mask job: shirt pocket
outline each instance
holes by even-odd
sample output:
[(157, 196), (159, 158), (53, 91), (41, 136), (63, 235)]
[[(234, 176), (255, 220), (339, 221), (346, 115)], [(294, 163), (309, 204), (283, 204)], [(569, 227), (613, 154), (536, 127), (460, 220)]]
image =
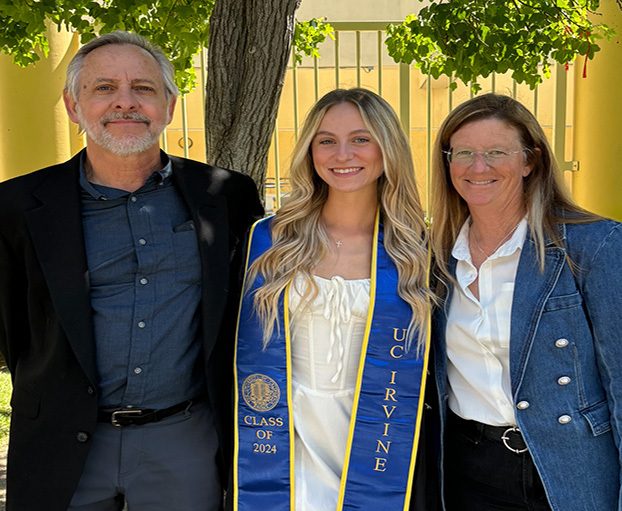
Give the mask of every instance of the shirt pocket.
[(185, 222), (182, 222), (184, 223), (178, 225), (173, 228), (173, 232), (176, 233), (191, 231), (195, 231), (195, 227), (194, 222), (193, 220), (189, 220)]
[(198, 247), (198, 243), (195, 230), (195, 225), (193, 220), (188, 220), (174, 227), (172, 236), (175, 259), (175, 271), (177, 279), (186, 283), (198, 284), (200, 282), (201, 270), (201, 265)]
[(572, 294), (567, 295), (553, 296), (549, 297), (546, 303), (544, 308), (544, 312), (549, 312), (577, 307), (581, 306), (582, 302), (581, 293), (577, 292)]
[(610, 412), (607, 401), (602, 401), (585, 409), (580, 412), (587, 421), (591, 429), (594, 436), (598, 436), (611, 430), (611, 425)]

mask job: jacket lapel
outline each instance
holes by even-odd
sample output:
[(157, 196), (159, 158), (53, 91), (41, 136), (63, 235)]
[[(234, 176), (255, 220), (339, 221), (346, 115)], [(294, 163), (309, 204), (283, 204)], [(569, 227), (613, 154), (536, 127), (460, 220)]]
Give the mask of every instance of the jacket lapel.
[(66, 335), (76, 357), (90, 381), (95, 384), (97, 380), (95, 363), (94, 342), (89, 293), (88, 271), (84, 247), (82, 226), (79, 183), (79, 164), (81, 152), (71, 160), (52, 173), (33, 194), (41, 202), (40, 206), (26, 213), (27, 223), (31, 238), (48, 287), (53, 304)]
[[(543, 273), (540, 269), (534, 241), (528, 236), (524, 244), (520, 258), (516, 276), (511, 316), (510, 351), (510, 357), (512, 392), (515, 397), (522, 383), (526, 364), (530, 354), (535, 335), (545, 304), (556, 284), (565, 262), (565, 250), (556, 247), (549, 242), (546, 247), (545, 254), (545, 267)], [(565, 232), (562, 226), (562, 239)]]
[[(446, 336), (447, 318), (454, 288), (454, 284), (446, 278), (446, 284), (445, 295), (441, 304), (434, 309), (433, 316), (433, 329), (432, 333), (433, 345), (436, 353), (434, 357), (436, 380), (439, 397), (445, 397), (447, 390), (447, 357)], [(448, 270), (452, 276), (455, 276), (457, 260), (451, 255), (448, 262)], [(441, 407), (443, 414), (445, 408)]]
[(171, 157), (174, 182), (189, 208), (195, 222), (201, 260), (202, 278), (202, 320), (205, 358), (208, 358), (215, 343), (226, 304), (229, 278), (229, 253), (230, 249), (229, 230), (226, 199), (214, 189), (217, 185), (213, 176), (203, 170), (189, 165), (187, 160)]
[[(544, 272), (540, 271), (535, 244), (529, 235), (523, 246), (516, 274), (511, 316), (510, 347), (510, 357), (512, 392), (515, 396), (520, 387), (538, 324), (546, 302), (554, 288), (565, 262), (565, 250), (555, 247), (549, 240), (545, 252), (545, 267)], [(437, 349), (443, 359), (446, 355), (445, 332), (447, 315), (454, 286), (450, 284), (442, 310), (438, 310), (435, 315), (435, 326), (438, 330), (434, 336), (437, 340)], [(451, 256), (449, 263), (449, 270), (454, 277), (457, 261)], [(566, 233), (562, 226), (560, 234), (564, 238)]]

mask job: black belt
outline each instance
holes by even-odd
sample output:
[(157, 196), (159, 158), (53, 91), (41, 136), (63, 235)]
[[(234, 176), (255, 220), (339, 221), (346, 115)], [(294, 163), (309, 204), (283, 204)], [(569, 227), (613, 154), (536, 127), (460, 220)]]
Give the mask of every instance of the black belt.
[(519, 454), (529, 451), (518, 426), (493, 426), (481, 423), (476, 421), (463, 419), (448, 409), (448, 425), (457, 431), (461, 431), (471, 438), (478, 440), (482, 438), (503, 443), (506, 448), (515, 453)]
[(129, 407), (109, 409), (100, 409), (98, 412), (98, 422), (102, 422), (109, 423), (116, 427), (135, 425), (142, 425), (147, 423), (156, 422), (175, 414), (188, 409), (194, 404), (205, 398), (196, 398), (198, 399), (184, 401), (167, 408), (161, 409), (148, 409)]

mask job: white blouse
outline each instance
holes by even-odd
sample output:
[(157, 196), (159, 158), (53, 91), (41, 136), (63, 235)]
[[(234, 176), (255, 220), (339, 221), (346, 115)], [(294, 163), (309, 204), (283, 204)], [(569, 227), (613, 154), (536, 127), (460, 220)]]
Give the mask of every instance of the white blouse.
[(291, 319), (293, 398), (295, 437), (295, 477), (296, 511), (330, 511), (336, 508), (361, 350), (369, 305), (370, 279), (346, 280), (338, 276), (327, 279), (315, 276), (314, 280), (320, 290), (311, 305), (302, 300), (305, 283), (303, 277), (298, 277), (290, 289), (289, 304)]
[[(451, 299), (446, 330), (449, 391), (449, 409), (463, 418), (495, 426), (516, 425), (510, 378), (510, 339), (511, 315), (515, 278), (528, 227), (526, 219), (523, 219), (511, 237), (481, 264), (479, 270), (473, 265), (469, 248), (469, 221), (465, 222), (453, 248), (452, 255), (457, 259), (456, 278), (458, 285), (454, 289)], [(479, 276), (479, 300), (475, 297), (468, 287)]]

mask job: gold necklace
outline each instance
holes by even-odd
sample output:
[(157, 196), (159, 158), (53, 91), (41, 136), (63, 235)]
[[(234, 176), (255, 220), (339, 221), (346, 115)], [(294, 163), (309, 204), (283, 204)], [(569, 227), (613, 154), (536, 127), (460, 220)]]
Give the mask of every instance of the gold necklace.
[(470, 233), (472, 233), (473, 240), (477, 249), (487, 258), (493, 254), (511, 237), (521, 223), (522, 219), (511, 229), (505, 235), (493, 250), (489, 254), (484, 251), (480, 244), (474, 231), (470, 228)]

